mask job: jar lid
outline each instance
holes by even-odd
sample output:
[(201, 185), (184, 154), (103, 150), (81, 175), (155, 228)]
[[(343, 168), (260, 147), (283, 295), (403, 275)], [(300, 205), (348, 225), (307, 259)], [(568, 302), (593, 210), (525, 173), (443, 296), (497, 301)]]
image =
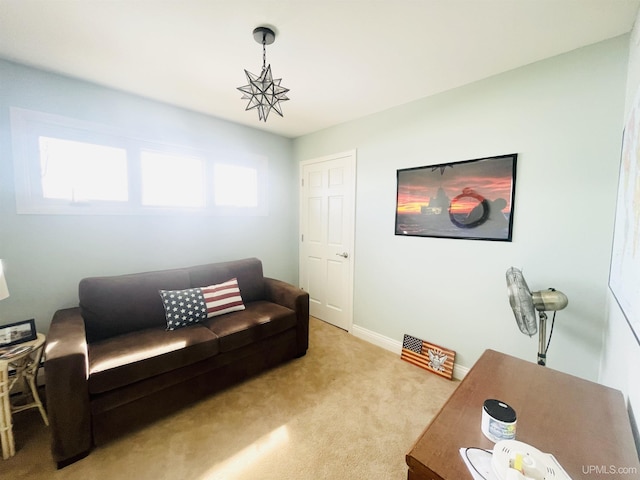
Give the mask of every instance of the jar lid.
[(488, 414), (493, 418), (502, 422), (508, 423), (512, 423), (516, 421), (516, 413), (514, 409), (505, 403), (499, 400), (495, 399), (489, 399), (484, 401), (483, 406), (484, 411)]

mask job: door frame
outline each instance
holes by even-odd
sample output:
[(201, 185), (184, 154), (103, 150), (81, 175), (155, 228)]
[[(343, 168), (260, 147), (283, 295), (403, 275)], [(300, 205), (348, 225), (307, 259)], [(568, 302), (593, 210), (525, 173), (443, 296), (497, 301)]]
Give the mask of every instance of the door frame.
[(299, 247), (298, 252), (298, 283), (300, 288), (302, 288), (303, 269), (302, 246), (302, 239), (303, 234), (302, 230), (304, 210), (304, 202), (302, 184), (304, 177), (303, 173), (304, 167), (310, 165), (348, 157), (349, 159), (349, 167), (351, 171), (351, 183), (349, 186), (352, 196), (351, 209), (347, 213), (350, 217), (352, 229), (350, 237), (349, 254), (351, 259), (348, 269), (348, 284), (347, 300), (348, 326), (347, 331), (352, 334), (353, 324), (354, 276), (356, 255), (355, 254), (355, 235), (356, 231), (355, 227), (356, 215), (356, 182), (357, 150), (353, 149), (342, 152), (302, 161), (299, 164), (298, 187), (299, 192), (298, 215), (298, 242)]

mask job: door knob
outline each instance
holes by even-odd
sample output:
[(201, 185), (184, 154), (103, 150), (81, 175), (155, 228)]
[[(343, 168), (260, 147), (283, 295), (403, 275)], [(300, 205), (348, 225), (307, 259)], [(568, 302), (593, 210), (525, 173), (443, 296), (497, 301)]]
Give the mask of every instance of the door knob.
[(337, 256), (340, 256), (346, 259), (347, 257), (348, 259), (349, 254), (346, 252), (342, 252), (344, 253), (336, 253)]

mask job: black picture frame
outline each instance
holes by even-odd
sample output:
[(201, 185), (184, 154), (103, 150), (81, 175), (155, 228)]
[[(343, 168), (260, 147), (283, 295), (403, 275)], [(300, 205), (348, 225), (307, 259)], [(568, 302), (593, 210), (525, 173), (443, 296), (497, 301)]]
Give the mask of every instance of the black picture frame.
[(397, 170), (397, 184), (395, 234), (401, 236), (412, 236), (512, 242), (512, 238), (516, 177), (517, 153)]
[(0, 326), (0, 348), (35, 340), (37, 337), (37, 333), (34, 319), (30, 319)]

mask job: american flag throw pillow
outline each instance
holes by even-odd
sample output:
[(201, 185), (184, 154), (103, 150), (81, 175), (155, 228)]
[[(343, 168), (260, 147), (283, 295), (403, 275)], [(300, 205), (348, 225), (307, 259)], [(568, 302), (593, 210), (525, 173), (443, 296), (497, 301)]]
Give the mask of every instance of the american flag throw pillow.
[(228, 313), (245, 309), (240, 293), (237, 278), (232, 279), (220, 284), (202, 287), (201, 290), (205, 300), (207, 312), (207, 318), (210, 318)]
[(206, 318), (207, 312), (205, 302), (200, 288), (182, 290), (160, 290), (159, 292), (163, 302), (167, 324), (167, 330), (173, 330), (195, 324)]
[(237, 279), (235, 278), (223, 283), (204, 287), (173, 291), (163, 290), (159, 291), (165, 310), (167, 325), (167, 330), (173, 330), (195, 324), (207, 318), (245, 309), (239, 290)]

